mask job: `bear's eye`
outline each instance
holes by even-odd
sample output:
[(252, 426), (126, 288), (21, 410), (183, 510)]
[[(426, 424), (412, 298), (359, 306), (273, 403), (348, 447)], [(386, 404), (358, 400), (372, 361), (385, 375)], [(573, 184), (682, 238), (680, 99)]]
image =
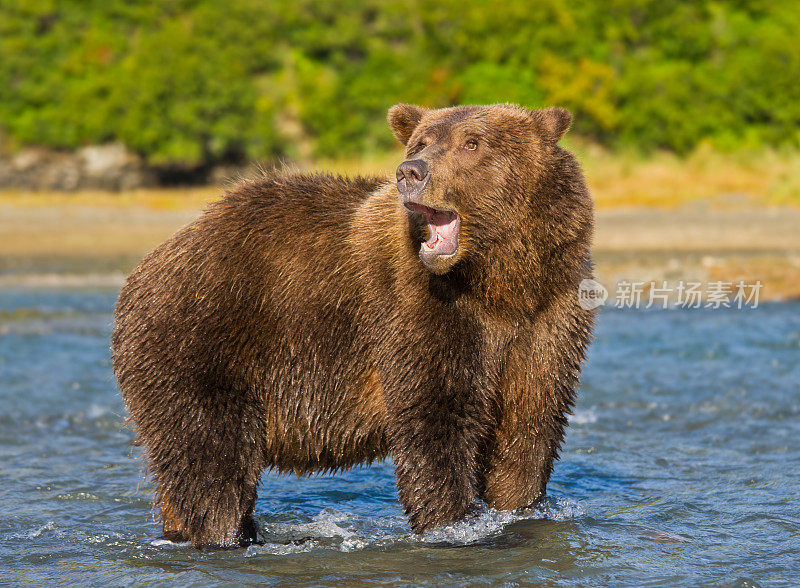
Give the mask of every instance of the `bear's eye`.
[(409, 152), (409, 155), (412, 155), (418, 153), (422, 150), (427, 146), (426, 142), (424, 140), (420, 140)]
[(472, 139), (470, 139), (465, 143), (464, 148), (467, 150), (473, 151), (473, 150), (477, 149), (478, 144), (476, 140)]

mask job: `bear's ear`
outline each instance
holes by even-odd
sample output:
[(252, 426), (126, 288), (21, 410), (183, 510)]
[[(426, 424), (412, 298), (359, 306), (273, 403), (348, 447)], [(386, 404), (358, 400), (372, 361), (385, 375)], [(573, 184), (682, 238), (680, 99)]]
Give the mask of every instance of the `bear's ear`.
[(559, 141), (569, 129), (572, 122), (572, 115), (568, 110), (558, 107), (552, 107), (544, 109), (531, 111), (531, 117), (536, 123), (545, 138), (555, 143)]
[(424, 115), (428, 110), (418, 106), (401, 103), (391, 107), (388, 112), (388, 121), (394, 135), (405, 146)]

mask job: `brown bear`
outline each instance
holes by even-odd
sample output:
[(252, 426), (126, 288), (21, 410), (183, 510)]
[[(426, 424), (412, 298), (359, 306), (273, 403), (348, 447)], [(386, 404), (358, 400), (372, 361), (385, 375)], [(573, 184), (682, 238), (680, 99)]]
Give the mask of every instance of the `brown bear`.
[(148, 255), (130, 275), (118, 299), (113, 337), (113, 364), (125, 402), (147, 456), (165, 536), (199, 546), (235, 547), (256, 540), (253, 513), (260, 473), (266, 468), (299, 474), (335, 471), (393, 456), (399, 497), (416, 533), (466, 516), (479, 499), (498, 509), (529, 507), (542, 498), (562, 439), (595, 314), (578, 306), (578, 283), (591, 276), (592, 203), (577, 161), (557, 144), (572, 122), (564, 109), (530, 110), (513, 105), (465, 106), (434, 110), (399, 103), (387, 115), (394, 134), (406, 147), (406, 159), (397, 170), (397, 184), (382, 178), (277, 173), (244, 182)]

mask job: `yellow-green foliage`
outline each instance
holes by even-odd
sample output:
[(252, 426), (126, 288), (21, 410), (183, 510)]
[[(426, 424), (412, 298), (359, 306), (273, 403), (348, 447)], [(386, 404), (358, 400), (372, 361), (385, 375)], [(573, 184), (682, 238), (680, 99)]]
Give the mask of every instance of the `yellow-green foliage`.
[(0, 149), (35, 144), (66, 148), (117, 139), (156, 163), (207, 163), (248, 158), (358, 155), (389, 147), (393, 142), (384, 122), (387, 107), (403, 100), (437, 107), (460, 103), (518, 102), (530, 106), (561, 104), (576, 112), (576, 134), (615, 148), (666, 149), (685, 154), (703, 143), (726, 149), (800, 145), (800, 13), (794, 0), (683, 1), (643, 0), (564, 0), (487, 2), (456, 0), (266, 0), (86, 0), (78, 3), (53, 0), (0, 0)]

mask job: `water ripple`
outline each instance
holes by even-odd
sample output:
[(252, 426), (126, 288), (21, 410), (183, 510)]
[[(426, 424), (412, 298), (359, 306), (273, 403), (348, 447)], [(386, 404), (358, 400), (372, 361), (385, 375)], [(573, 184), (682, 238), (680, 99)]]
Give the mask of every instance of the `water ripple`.
[(341, 474), (298, 479), (265, 473), (255, 513), (261, 545), (233, 551), (200, 551), (159, 539), (150, 483), (141, 479), (142, 463), (131, 449), (133, 437), (113, 382), (108, 355), (113, 289), (41, 284), (31, 289), (16, 281), (0, 290), (0, 557), (6, 582), (135, 585), (151, 582), (173, 585), (274, 584), (309, 585), (369, 584), (648, 585), (790, 586), (800, 577), (800, 503), (796, 500), (800, 429), (800, 303), (767, 304), (754, 311), (603, 311), (560, 463), (549, 486), (550, 498), (540, 507), (524, 513), (499, 512), (485, 507), (464, 521), (414, 536), (398, 503), (391, 461)]

